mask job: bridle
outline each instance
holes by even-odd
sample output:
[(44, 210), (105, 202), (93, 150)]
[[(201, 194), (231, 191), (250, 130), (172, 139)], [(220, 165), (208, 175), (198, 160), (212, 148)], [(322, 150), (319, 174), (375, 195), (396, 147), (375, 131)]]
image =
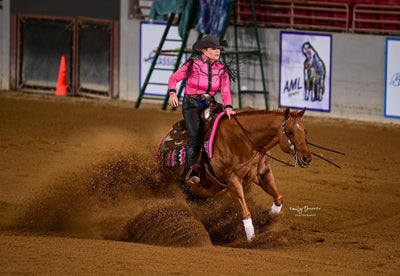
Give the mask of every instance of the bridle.
[[(289, 119), (285, 120), (282, 124), (283, 133), (284, 133), (288, 140), (289, 146), (294, 152), (293, 159), (294, 157), (295, 163), (294, 165), (283, 161), (270, 155), (265, 152), (253, 142), (245, 130), (236, 117), (236, 116), (232, 115), (238, 125), (244, 134), (247, 139), (253, 146), (256, 150), (258, 152), (269, 157), (274, 160), (291, 167), (296, 167), (298, 162), (297, 150), (294, 144), (290, 138), (290, 136), (286, 130), (286, 125)], [(311, 143), (306, 139), (307, 146), (308, 145), (313, 146), (318, 148), (342, 155), (346, 155), (344, 153), (334, 150), (330, 149)], [(341, 167), (321, 156), (312, 152), (311, 153), (311, 154), (337, 167), (337, 168), (341, 168)]]
[(287, 120), (282, 123), (282, 131), (285, 135), (288, 140), (289, 146), (290, 144), (289, 148), (294, 151), (293, 158), (295, 161), (294, 167), (296, 167), (298, 162), (298, 158), (297, 151), (295, 144), (291, 141), (290, 136), (287, 132), (286, 129), (286, 125), (289, 120), (289, 117)]

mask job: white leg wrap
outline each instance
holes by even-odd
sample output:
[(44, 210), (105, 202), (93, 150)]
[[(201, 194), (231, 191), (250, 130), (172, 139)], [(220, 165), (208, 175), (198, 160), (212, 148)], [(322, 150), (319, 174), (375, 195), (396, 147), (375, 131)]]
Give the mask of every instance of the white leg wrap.
[(247, 240), (250, 241), (255, 235), (254, 229), (253, 225), (252, 220), (251, 218), (247, 219), (244, 219), (243, 222), (246, 234)]
[(274, 201), (273, 204), (271, 208), (269, 213), (272, 214), (279, 214), (281, 210), (283, 204), (279, 205), (281, 206), (276, 206)]

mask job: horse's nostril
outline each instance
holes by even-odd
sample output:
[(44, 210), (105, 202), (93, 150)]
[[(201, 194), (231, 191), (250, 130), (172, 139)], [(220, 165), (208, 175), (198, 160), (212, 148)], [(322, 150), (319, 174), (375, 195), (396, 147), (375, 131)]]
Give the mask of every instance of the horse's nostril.
[(308, 160), (306, 156), (304, 156), (303, 155), (302, 160), (304, 163), (308, 163)]

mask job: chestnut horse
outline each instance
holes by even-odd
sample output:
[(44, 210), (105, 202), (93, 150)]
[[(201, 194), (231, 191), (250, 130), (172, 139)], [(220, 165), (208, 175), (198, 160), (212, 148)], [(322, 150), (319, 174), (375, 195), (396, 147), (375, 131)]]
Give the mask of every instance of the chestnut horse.
[(291, 112), (289, 107), (282, 111), (249, 111), (236, 114), (233, 119), (229, 120), (225, 116), (220, 122), (214, 140), (212, 158), (207, 161), (214, 173), (211, 178), (207, 164), (201, 163), (199, 171), (201, 182), (190, 190), (191, 194), (198, 197), (212, 197), (229, 191), (242, 216), (247, 239), (250, 241), (255, 235), (251, 215), (246, 203), (243, 188), (252, 183), (259, 185), (265, 192), (272, 196), (274, 201), (270, 213), (279, 213), (282, 206), (282, 195), (278, 192), (271, 167), (272, 157), (269, 150), (278, 144), (283, 152), (290, 154), (301, 167), (305, 168), (309, 166), (312, 159), (311, 153), (307, 146), (306, 139), (306, 129), (301, 120), (305, 110)]

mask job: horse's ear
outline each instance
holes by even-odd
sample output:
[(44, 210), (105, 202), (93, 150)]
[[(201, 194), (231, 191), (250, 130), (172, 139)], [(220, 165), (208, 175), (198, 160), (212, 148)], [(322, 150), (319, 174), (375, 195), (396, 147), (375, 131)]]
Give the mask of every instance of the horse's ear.
[(305, 107), (300, 111), (298, 112), (298, 116), (301, 118), (304, 114), (306, 110), (306, 107)]
[(288, 119), (290, 116), (290, 108), (288, 107), (286, 107), (284, 111), (285, 118)]

